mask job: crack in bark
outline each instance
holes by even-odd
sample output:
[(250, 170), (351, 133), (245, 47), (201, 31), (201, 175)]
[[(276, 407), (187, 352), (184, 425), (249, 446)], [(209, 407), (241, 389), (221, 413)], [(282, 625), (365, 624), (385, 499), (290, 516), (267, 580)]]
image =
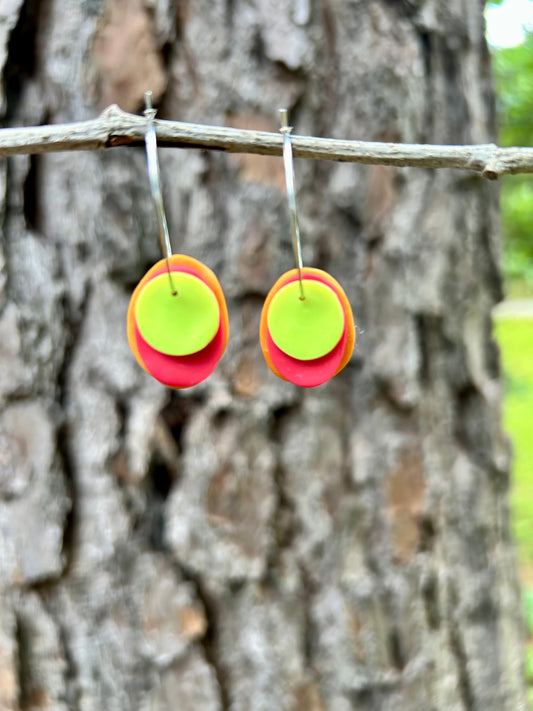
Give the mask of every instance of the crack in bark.
[(323, 109), (320, 113), (320, 122), (318, 128), (319, 135), (327, 135), (331, 133), (339, 102), (339, 90), (340, 64), (336, 20), (335, 13), (329, 0), (325, 0), (322, 4), (321, 18), (324, 30), (324, 83), (323, 90), (325, 95), (322, 104)]
[(398, 671), (402, 673), (408, 661), (402, 640), (402, 636), (398, 627), (397, 619), (392, 610), (391, 611), (391, 622), (389, 631), (387, 637), (388, 655), (393, 667)]
[(156, 551), (169, 553), (165, 543), (165, 502), (179, 478), (183, 448), (182, 439), (186, 426), (193, 414), (204, 402), (203, 397), (197, 395), (187, 396), (172, 393), (167, 402), (161, 410), (155, 427), (153, 444), (148, 472), (143, 479), (144, 489), (144, 503), (141, 507), (141, 512), (134, 510), (126, 503), (135, 520), (134, 526), (145, 533), (150, 548)]
[(50, 610), (48, 610), (55, 622), (64, 657), (66, 663), (65, 682), (65, 701), (71, 711), (77, 711), (81, 708), (80, 703), (80, 690), (76, 682), (78, 677), (78, 672), (76, 663), (70, 651), (66, 631), (58, 620), (51, 614)]
[(67, 632), (56, 614), (54, 614), (53, 606), (49, 601), (53, 593), (51, 589), (49, 588), (43, 590), (37, 588), (37, 592), (46, 611), (54, 623), (58, 636), (66, 666), (64, 677), (64, 686), (65, 690), (64, 697), (58, 700), (64, 701), (70, 711), (81, 711), (80, 699), (81, 693), (77, 681), (79, 674), (78, 668), (70, 649)]
[(276, 495), (276, 504), (270, 520), (270, 525), (273, 531), (274, 539), (267, 552), (264, 577), (266, 581), (276, 578), (276, 571), (279, 566), (281, 556), (284, 550), (289, 549), (292, 544), (296, 533), (294, 504), (286, 494), (283, 487), (283, 473), (282, 469), (279, 465), (274, 468), (273, 478)]
[(155, 447), (152, 456), (148, 473), (144, 480), (144, 501), (142, 513), (133, 510), (131, 505), (126, 504), (133, 516), (135, 529), (141, 532), (151, 549), (157, 552), (169, 553), (168, 549), (165, 543), (165, 502), (178, 476), (179, 460), (170, 462), (165, 452)]
[(433, 65), (432, 50), (434, 42), (431, 31), (420, 29), (417, 32), (424, 70), (424, 76), (426, 92), (430, 99), (425, 103), (424, 108), (423, 135), (422, 137), (426, 142), (433, 132), (434, 122), (433, 97)]
[[(32, 650), (31, 631), (27, 630), (21, 615), (16, 613), (15, 620), (15, 638), (17, 646), (17, 667), (19, 695), (17, 708), (21, 711), (32, 711), (37, 708), (47, 708), (51, 701), (48, 690), (42, 687), (34, 677), (34, 663), (32, 659)], [(64, 692), (57, 695), (57, 701), (65, 703), (70, 711), (80, 711), (79, 690), (76, 684), (78, 670), (69, 649), (65, 631), (48, 603), (51, 584), (44, 586), (38, 584), (27, 587), (38, 595), (46, 614), (50, 616), (56, 629), (66, 669), (64, 676)]]
[(225, 9), (224, 14), (226, 27), (229, 29), (230, 33), (233, 31), (235, 10), (235, 0), (226, 0), (225, 5)]
[(414, 324), (417, 341), (418, 349), (420, 356), (420, 361), (418, 379), (423, 387), (427, 387), (430, 382), (430, 376), (429, 347), (427, 330), (429, 317), (424, 314), (416, 314), (414, 317)]
[(200, 576), (182, 563), (176, 563), (177, 568), (183, 579), (191, 584), (194, 588), (196, 596), (204, 608), (207, 624), (206, 634), (199, 641), (203, 649), (206, 661), (213, 670), (219, 691), (219, 696), (221, 711), (231, 711), (231, 695), (228, 677), (218, 648), (219, 640), (219, 614), (216, 600), (209, 594)]
[(490, 432), (490, 426), (484, 397), (473, 383), (469, 383), (455, 391), (454, 406), (454, 436), (457, 442), (472, 462), (485, 471), (489, 472), (494, 469)]
[(65, 409), (68, 396), (68, 374), (76, 351), (89, 302), (90, 288), (87, 288), (77, 316), (74, 315), (66, 297), (63, 302), (64, 321), (69, 325), (65, 332), (69, 335), (64, 347), (63, 358), (58, 372), (56, 384), (56, 401), (60, 407), (63, 419), (58, 426), (56, 433), (56, 447), (71, 505), (66, 517), (63, 531), (62, 552), (64, 559), (64, 566), (60, 578), (68, 575), (71, 563), (74, 544), (74, 532), (76, 524), (77, 495), (76, 491), (75, 468), (70, 449), (70, 435), (68, 423), (65, 414)]
[(274, 539), (267, 552), (265, 570), (265, 581), (276, 578), (276, 569), (278, 568), (283, 551), (291, 547), (296, 533), (295, 504), (285, 491), (284, 482), (284, 471), (279, 461), (279, 451), (282, 439), (282, 431), (286, 420), (292, 418), (300, 409), (299, 403), (278, 408), (273, 411), (269, 429), (269, 439), (276, 453), (277, 463), (273, 470), (273, 483), (276, 496), (276, 504), (272, 513), (270, 521)]
[(303, 645), (303, 654), (305, 667), (311, 674), (313, 679), (319, 677), (313, 665), (314, 649), (314, 625), (311, 610), (311, 604), (314, 584), (311, 577), (302, 563), (299, 567), (301, 578), (301, 595), (304, 614)]
[(40, 15), (46, 3), (41, 0), (25, 0), (20, 9), (17, 23), (11, 32), (7, 48), (7, 59), (5, 63), (4, 80), (7, 102), (6, 115), (8, 119), (14, 116), (19, 104), (23, 97), (20, 88), (26, 79), (34, 75), (36, 64), (37, 42)]
[[(449, 627), (448, 634), (450, 650), (456, 662), (458, 680), (459, 684), (459, 692), (465, 711), (473, 711), (476, 707), (473, 691), (468, 672), (468, 657), (462, 637), (458, 620), (452, 616), (449, 622)], [(457, 593), (454, 586), (450, 585), (449, 591), (450, 607), (451, 610), (456, 610), (458, 603)]]
[(23, 212), (27, 228), (39, 232), (39, 203), (38, 199), (39, 179), (39, 170), (40, 158), (38, 154), (29, 156), (29, 166), (23, 186)]
[(76, 523), (76, 512), (77, 500), (74, 470), (69, 444), (68, 425), (64, 422), (57, 430), (56, 441), (56, 445), (62, 469), (67, 492), (70, 500), (70, 509), (66, 515), (63, 532), (62, 549), (62, 555), (64, 558), (64, 566), (60, 577), (65, 576), (68, 572), (72, 558), (72, 552), (74, 544), (74, 531)]
[(438, 602), (438, 583), (435, 575), (431, 574), (423, 583), (421, 587), (421, 593), (423, 598), (426, 621), (429, 629), (436, 630), (440, 625), (440, 614)]
[(29, 661), (29, 643), (20, 617), (17, 613), (15, 616), (15, 638), (17, 646), (17, 661), (16, 665), (18, 677), (18, 687), (19, 693), (18, 704), (21, 711), (25, 711), (28, 707), (28, 702), (30, 694), (31, 678), (31, 665)]
[(386, 0), (387, 4), (393, 8), (397, 13), (399, 17), (404, 18), (411, 20), (418, 13), (420, 4), (420, 0)]

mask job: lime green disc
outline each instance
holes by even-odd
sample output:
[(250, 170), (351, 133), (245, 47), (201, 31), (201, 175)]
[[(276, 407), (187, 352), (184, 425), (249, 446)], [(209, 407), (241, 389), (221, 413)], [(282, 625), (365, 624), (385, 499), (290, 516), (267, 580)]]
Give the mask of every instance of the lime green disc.
[(303, 281), (304, 299), (300, 300), (300, 286), (297, 280), (282, 287), (273, 297), (267, 316), (267, 324), (272, 340), (286, 354), (299, 360), (311, 360), (324, 356), (336, 346), (343, 334), (345, 323), (345, 317), (341, 302), (333, 290), (323, 283), (309, 279)]
[(172, 280), (178, 294), (172, 296), (168, 274), (161, 274), (148, 281), (140, 293), (136, 303), (135, 316), (139, 331), (144, 340), (154, 349), (168, 355), (183, 356), (198, 352), (208, 345), (218, 331), (220, 319), (220, 309), (215, 295), (208, 285), (196, 276), (183, 272), (172, 272)]

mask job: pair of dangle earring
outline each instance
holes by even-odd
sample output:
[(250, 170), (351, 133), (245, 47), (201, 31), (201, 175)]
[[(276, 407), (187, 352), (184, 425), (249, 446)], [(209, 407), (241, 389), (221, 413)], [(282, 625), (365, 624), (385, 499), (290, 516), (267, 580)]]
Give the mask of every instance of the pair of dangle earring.
[[(189, 256), (172, 254), (162, 198), (154, 121), (155, 113), (147, 91), (145, 115), (148, 123), (145, 138), (148, 173), (158, 221), (161, 248), (165, 257), (154, 265), (139, 282), (131, 297), (127, 319), (128, 342), (139, 364), (156, 379), (168, 387), (180, 389), (198, 384), (211, 374), (225, 351), (229, 335), (229, 323), (226, 302), (218, 279), (206, 265)], [(324, 383), (343, 369), (351, 357), (355, 341), (355, 329), (351, 307), (342, 288), (335, 279), (322, 270), (303, 267), (295, 198), (292, 148), (286, 110), (282, 110), (283, 155), (296, 268), (282, 275), (269, 292), (262, 311), (260, 329), (260, 343), (266, 362), (275, 375), (303, 387), (313, 387)]]

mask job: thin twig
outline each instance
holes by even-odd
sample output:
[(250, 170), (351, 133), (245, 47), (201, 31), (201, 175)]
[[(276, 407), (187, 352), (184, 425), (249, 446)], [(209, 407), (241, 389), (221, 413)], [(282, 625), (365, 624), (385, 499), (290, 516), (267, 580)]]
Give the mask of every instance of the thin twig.
[[(293, 152), (296, 157), (405, 167), (452, 168), (479, 172), (486, 178), (495, 180), (504, 174), (533, 173), (533, 148), (510, 147), (501, 148), (493, 144), (451, 146), (383, 143), (298, 136), (292, 136)], [(116, 104), (105, 109), (99, 117), (84, 122), (47, 126), (0, 129), (0, 156), (74, 150), (94, 150), (127, 145), (140, 145), (144, 140), (147, 119), (122, 111)], [(161, 146), (213, 149), (236, 153), (249, 153), (282, 156), (283, 138), (281, 134), (161, 120), (155, 122), (158, 141)]]

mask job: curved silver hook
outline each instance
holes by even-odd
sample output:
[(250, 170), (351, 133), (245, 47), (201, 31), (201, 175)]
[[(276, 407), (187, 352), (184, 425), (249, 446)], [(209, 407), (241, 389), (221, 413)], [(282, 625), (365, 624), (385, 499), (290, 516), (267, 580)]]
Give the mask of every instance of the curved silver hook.
[(174, 285), (169, 259), (172, 255), (172, 251), (162, 196), (160, 174), (157, 152), (157, 139), (154, 124), (154, 120), (156, 112), (152, 105), (152, 92), (148, 90), (145, 94), (145, 106), (144, 115), (147, 119), (147, 125), (145, 135), (145, 140), (148, 174), (152, 195), (154, 201), (159, 230), (159, 238), (161, 250), (166, 262), (170, 286), (172, 295), (177, 295), (177, 291)]
[(279, 111), (282, 124), (280, 130), (283, 136), (283, 157), (288, 200), (291, 228), (293, 252), (299, 279), (300, 301), (305, 299), (303, 287), (302, 272), (303, 266), (299, 225), (297, 216), (295, 192), (293, 160), (292, 146), (290, 134), (293, 128), (288, 125), (288, 116), (287, 109), (281, 108)]

